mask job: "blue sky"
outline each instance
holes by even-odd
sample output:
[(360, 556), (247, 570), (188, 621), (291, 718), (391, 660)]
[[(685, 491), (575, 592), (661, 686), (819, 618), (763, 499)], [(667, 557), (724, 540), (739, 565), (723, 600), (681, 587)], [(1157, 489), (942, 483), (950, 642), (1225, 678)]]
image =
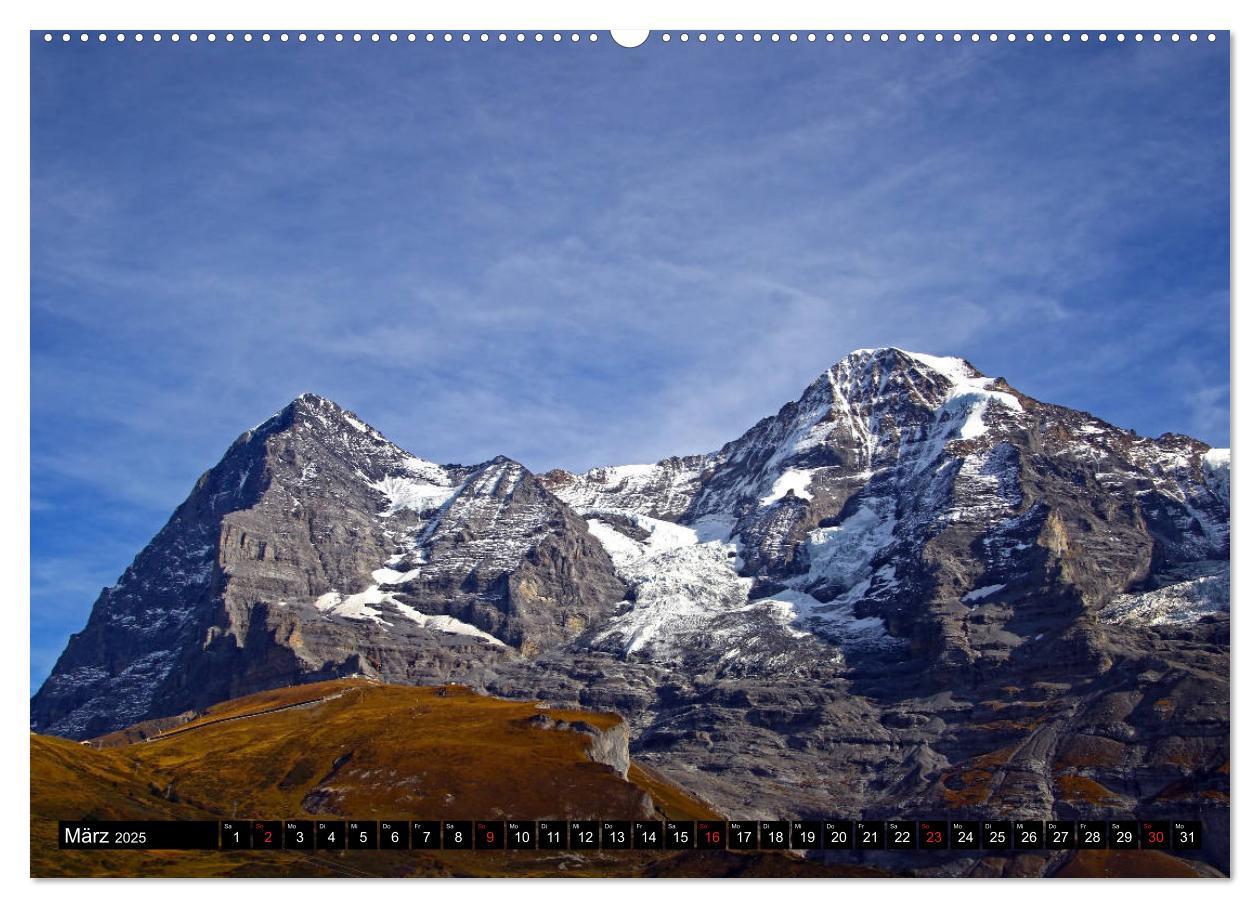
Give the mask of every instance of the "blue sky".
[(1033, 396), (1087, 410), (1145, 434), (1182, 431), (1217, 445), (1229, 444), (1228, 42), (1117, 44), (658, 44), (623, 50), (604, 37), (598, 44), (217, 44), (32, 42), (31, 680), (37, 686), (92, 604), (238, 434), (307, 389), (339, 401), (419, 456), (472, 464), (503, 452), (536, 469), (644, 461), (716, 448), (797, 395), (815, 375), (854, 348), (887, 345), (963, 357)]

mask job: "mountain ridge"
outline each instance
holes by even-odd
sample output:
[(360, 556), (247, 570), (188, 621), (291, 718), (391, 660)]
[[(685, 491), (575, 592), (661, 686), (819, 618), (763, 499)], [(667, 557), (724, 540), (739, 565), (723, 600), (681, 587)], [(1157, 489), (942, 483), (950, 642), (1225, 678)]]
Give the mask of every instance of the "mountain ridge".
[[(826, 534), (828, 520), (863, 532), (833, 534), (856, 546), (871, 545), (892, 531), (873, 511), (851, 506), (881, 470), (921, 471), (949, 445), (962, 446), (991, 431), (985, 416), (1000, 430), (1004, 419), (1028, 405), (1048, 410), (1055, 420), (1075, 420), (1089, 436), (1112, 435), (1154, 448), (1148, 460), (1170, 446), (1198, 456), (1217, 496), (1228, 493), (1228, 454), (1182, 435), (1167, 434), (1152, 441), (1110, 426), (1084, 412), (1040, 403), (1019, 393), (1002, 379), (987, 378), (965, 359), (913, 353), (890, 347), (857, 350), (820, 374), (798, 398), (713, 453), (665, 458), (655, 464), (599, 467), (577, 474), (555, 470), (536, 476), (504, 454), (474, 466), (440, 465), (415, 456), (330, 399), (307, 391), (235, 441), (215, 468), (200, 476), (188, 500), (102, 599), (121, 593), (145, 569), (146, 554), (156, 547), (170, 563), (164, 570), (180, 605), (206, 591), (213, 593), (224, 568), (206, 557), (215, 546), (200, 525), (217, 519), (240, 531), (238, 548), (250, 533), (227, 516), (250, 510), (276, 478), (264, 452), (270, 439), (296, 434), (305, 448), (319, 448), (388, 501), (384, 515), (436, 510), (446, 518), (418, 527), (426, 561), (444, 557), (466, 575), (511, 573), (560, 515), (544, 496), (554, 493), (582, 519), (608, 509), (704, 528), (699, 535), (737, 537), (742, 573), (778, 583), (774, 576), (804, 566), (815, 591), (827, 577), (815, 563), (830, 554), (813, 534)], [(391, 596), (376, 583), (359, 590), (341, 590), (333, 577), (314, 602), (336, 615), (374, 619), (377, 605)], [(601, 546), (592, 547), (576, 525), (568, 533), (603, 570), (594, 598), (606, 603), (617, 587), (600, 552), (625, 540), (596, 517)], [(484, 534), (478, 510), (488, 500), (502, 520), (504, 502), (513, 504), (517, 519), (504, 539), (494, 536), (480, 560), (475, 550)], [(495, 622), (475, 602), (441, 623), (494, 643)], [(392, 587), (414, 580), (413, 552), (395, 550), (368, 572)], [(1196, 555), (1214, 541), (1217, 556), (1227, 545), (1227, 527), (1208, 526)], [(533, 651), (565, 635), (544, 634), (542, 641), (526, 641), (523, 630), (511, 630), (512, 644)], [(299, 488), (321, 469), (308, 457), (291, 483)], [(169, 624), (179, 608), (151, 615), (156, 625)], [(291, 464), (299, 455), (291, 444), (279, 453)], [(967, 596), (999, 584), (977, 584)], [(537, 502), (522, 505), (532, 489)], [(819, 497), (828, 513), (819, 520)], [(475, 479), (480, 488), (465, 493)]]

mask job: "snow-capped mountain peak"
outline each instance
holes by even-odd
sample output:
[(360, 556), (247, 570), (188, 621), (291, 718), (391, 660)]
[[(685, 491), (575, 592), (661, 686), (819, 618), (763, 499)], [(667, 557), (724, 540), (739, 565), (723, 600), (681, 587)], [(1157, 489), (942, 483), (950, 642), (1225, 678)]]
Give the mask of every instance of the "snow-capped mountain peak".
[[(1113, 527), (1118, 540), (1092, 537), (1093, 516), (1077, 518), (1081, 481), (1096, 485), (1085, 495), (1132, 501), (1134, 508), (1152, 516), (1177, 510), (1176, 530), (1154, 532), (1161, 559), (1227, 558), (1228, 456), (1187, 438), (1133, 444), (1133, 437), (1083, 413), (1034, 401), (962, 359), (883, 348), (855, 351), (819, 375), (799, 398), (716, 452), (649, 465), (599, 468), (578, 476), (551, 473), (545, 480), (559, 497), (598, 526), (598, 536), (635, 590), (637, 608), (624, 618), (634, 652), (695, 650), (696, 641), (669, 639), (669, 627), (651, 620), (658, 583), (636, 584), (633, 575), (676, 572), (685, 560), (677, 551), (658, 557), (649, 545), (630, 574), (624, 567), (627, 554), (640, 551), (646, 520), (702, 531), (703, 540), (728, 544), (733, 561), (714, 561), (729, 577), (708, 566), (691, 581), (697, 603), (751, 576), (757, 584), (783, 589), (782, 611), (792, 628), (813, 630), (835, 641), (888, 643), (887, 629), (903, 624), (905, 612), (924, 618), (923, 602), (935, 598), (960, 621), (979, 603), (1013, 601), (1046, 583), (1041, 548), (1049, 543), (1068, 561), (1098, 546), (1078, 568), (1082, 597), (1097, 605), (1158, 569), (1145, 542), (1153, 516)], [(947, 537), (951, 551), (963, 541), (977, 553), (942, 571), (924, 565), (924, 553)], [(1100, 562), (1120, 559), (1124, 565), (1107, 580), (1098, 575)], [(1111, 545), (1133, 547), (1120, 555), (1102, 552)]]
[[(896, 651), (965, 664), (992, 664), (1086, 614), (1141, 616), (1142, 607), (1101, 610), (1121, 596), (1142, 596), (1176, 576), (1176, 602), (1222, 590), (1221, 582), (1197, 583), (1195, 570), (1217, 578), (1228, 555), (1229, 455), (1181, 435), (1145, 440), (1080, 412), (1036, 401), (958, 359), (884, 348), (854, 351), (820, 374), (799, 397), (716, 451), (641, 464), (535, 475), (506, 456), (468, 467), (417, 458), (332, 401), (308, 392), (238, 439), (97, 607), (34, 703), (36, 723), (77, 733), (181, 709), (231, 691), (343, 670), (416, 681), (556, 652), (607, 652), (635, 662), (741, 673), (792, 662), (845, 665)], [(1169, 609), (1169, 622), (1221, 613), (1226, 602)], [(1028, 608), (1052, 595), (1075, 605), (1032, 620)]]

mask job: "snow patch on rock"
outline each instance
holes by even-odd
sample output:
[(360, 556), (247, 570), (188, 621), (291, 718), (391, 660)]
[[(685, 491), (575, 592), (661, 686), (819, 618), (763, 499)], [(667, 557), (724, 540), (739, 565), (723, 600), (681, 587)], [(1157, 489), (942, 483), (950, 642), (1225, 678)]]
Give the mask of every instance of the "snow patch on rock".
[(809, 488), (816, 470), (810, 469), (789, 469), (779, 476), (775, 481), (769, 494), (760, 499), (760, 505), (765, 506), (771, 504), (783, 498), (790, 491), (798, 498), (809, 500), (813, 498)]
[(316, 608), (325, 613), (355, 620), (370, 620), (380, 624), (386, 624), (381, 618), (381, 611), (372, 607), (392, 599), (390, 594), (383, 592), (377, 585), (372, 585), (362, 592), (350, 595), (344, 595), (334, 590), (319, 596), (315, 602)]
[(490, 634), (470, 624), (466, 623), (447, 615), (432, 615), (421, 612), (405, 604), (394, 602), (395, 608), (403, 615), (420, 626), (446, 633), (472, 637), (495, 646), (506, 648), (506, 644)]
[[(388, 606), (420, 626), (446, 633), (472, 637), (500, 647), (507, 646), (502, 641), (481, 629), (447, 615), (432, 615), (424, 613), (397, 600), (392, 592), (382, 590), (375, 583), (362, 592), (347, 596), (335, 591), (326, 592), (316, 600), (315, 605), (321, 612), (353, 620), (369, 620), (383, 626), (392, 626), (382, 618), (384, 610), (375, 606)], [(374, 578), (383, 583), (403, 582), (416, 572), (409, 572), (406, 576), (386, 568), (373, 572)], [(394, 575), (401, 579), (394, 581), (383, 579), (385, 575)]]
[(382, 516), (390, 516), (400, 511), (408, 510), (422, 516), (440, 507), (447, 502), (459, 491), (460, 487), (442, 467), (419, 458), (410, 458), (402, 463), (406, 474), (388, 476), (377, 482), (369, 483), (370, 487), (383, 494), (389, 503)]
[(961, 598), (962, 602), (970, 604), (979, 602), (1006, 588), (1006, 583), (988, 585), (974, 589), (965, 594)]
[(389, 567), (383, 567), (372, 572), (372, 577), (378, 585), (400, 585), (413, 579), (420, 574), (419, 568), (401, 572)]
[(1099, 618), (1106, 623), (1129, 623), (1143, 625), (1178, 625), (1193, 624), (1208, 616), (1227, 616), (1230, 610), (1229, 562), (1209, 563), (1203, 565), (1206, 572), (1201, 576), (1168, 584), (1148, 592), (1121, 595), (1100, 611)]

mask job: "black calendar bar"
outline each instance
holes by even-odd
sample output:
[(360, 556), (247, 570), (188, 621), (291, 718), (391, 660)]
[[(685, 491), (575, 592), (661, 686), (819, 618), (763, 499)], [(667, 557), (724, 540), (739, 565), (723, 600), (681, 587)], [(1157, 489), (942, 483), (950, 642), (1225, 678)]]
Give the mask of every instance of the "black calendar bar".
[(219, 823), (215, 821), (60, 821), (59, 825), (58, 842), (60, 848), (76, 850), (119, 849), (135, 850), (148, 849), (219, 849)]
[(729, 821), (515, 820), (277, 820), (239, 819), (216, 821), (60, 821), (58, 847), (70, 849), (380, 850), (432, 849), (494, 851), (531, 849), (554, 850), (926, 850), (985, 851), (1106, 849), (1111, 850), (1197, 850), (1202, 848), (1203, 822), (1196, 820), (935, 820), (733, 820)]

